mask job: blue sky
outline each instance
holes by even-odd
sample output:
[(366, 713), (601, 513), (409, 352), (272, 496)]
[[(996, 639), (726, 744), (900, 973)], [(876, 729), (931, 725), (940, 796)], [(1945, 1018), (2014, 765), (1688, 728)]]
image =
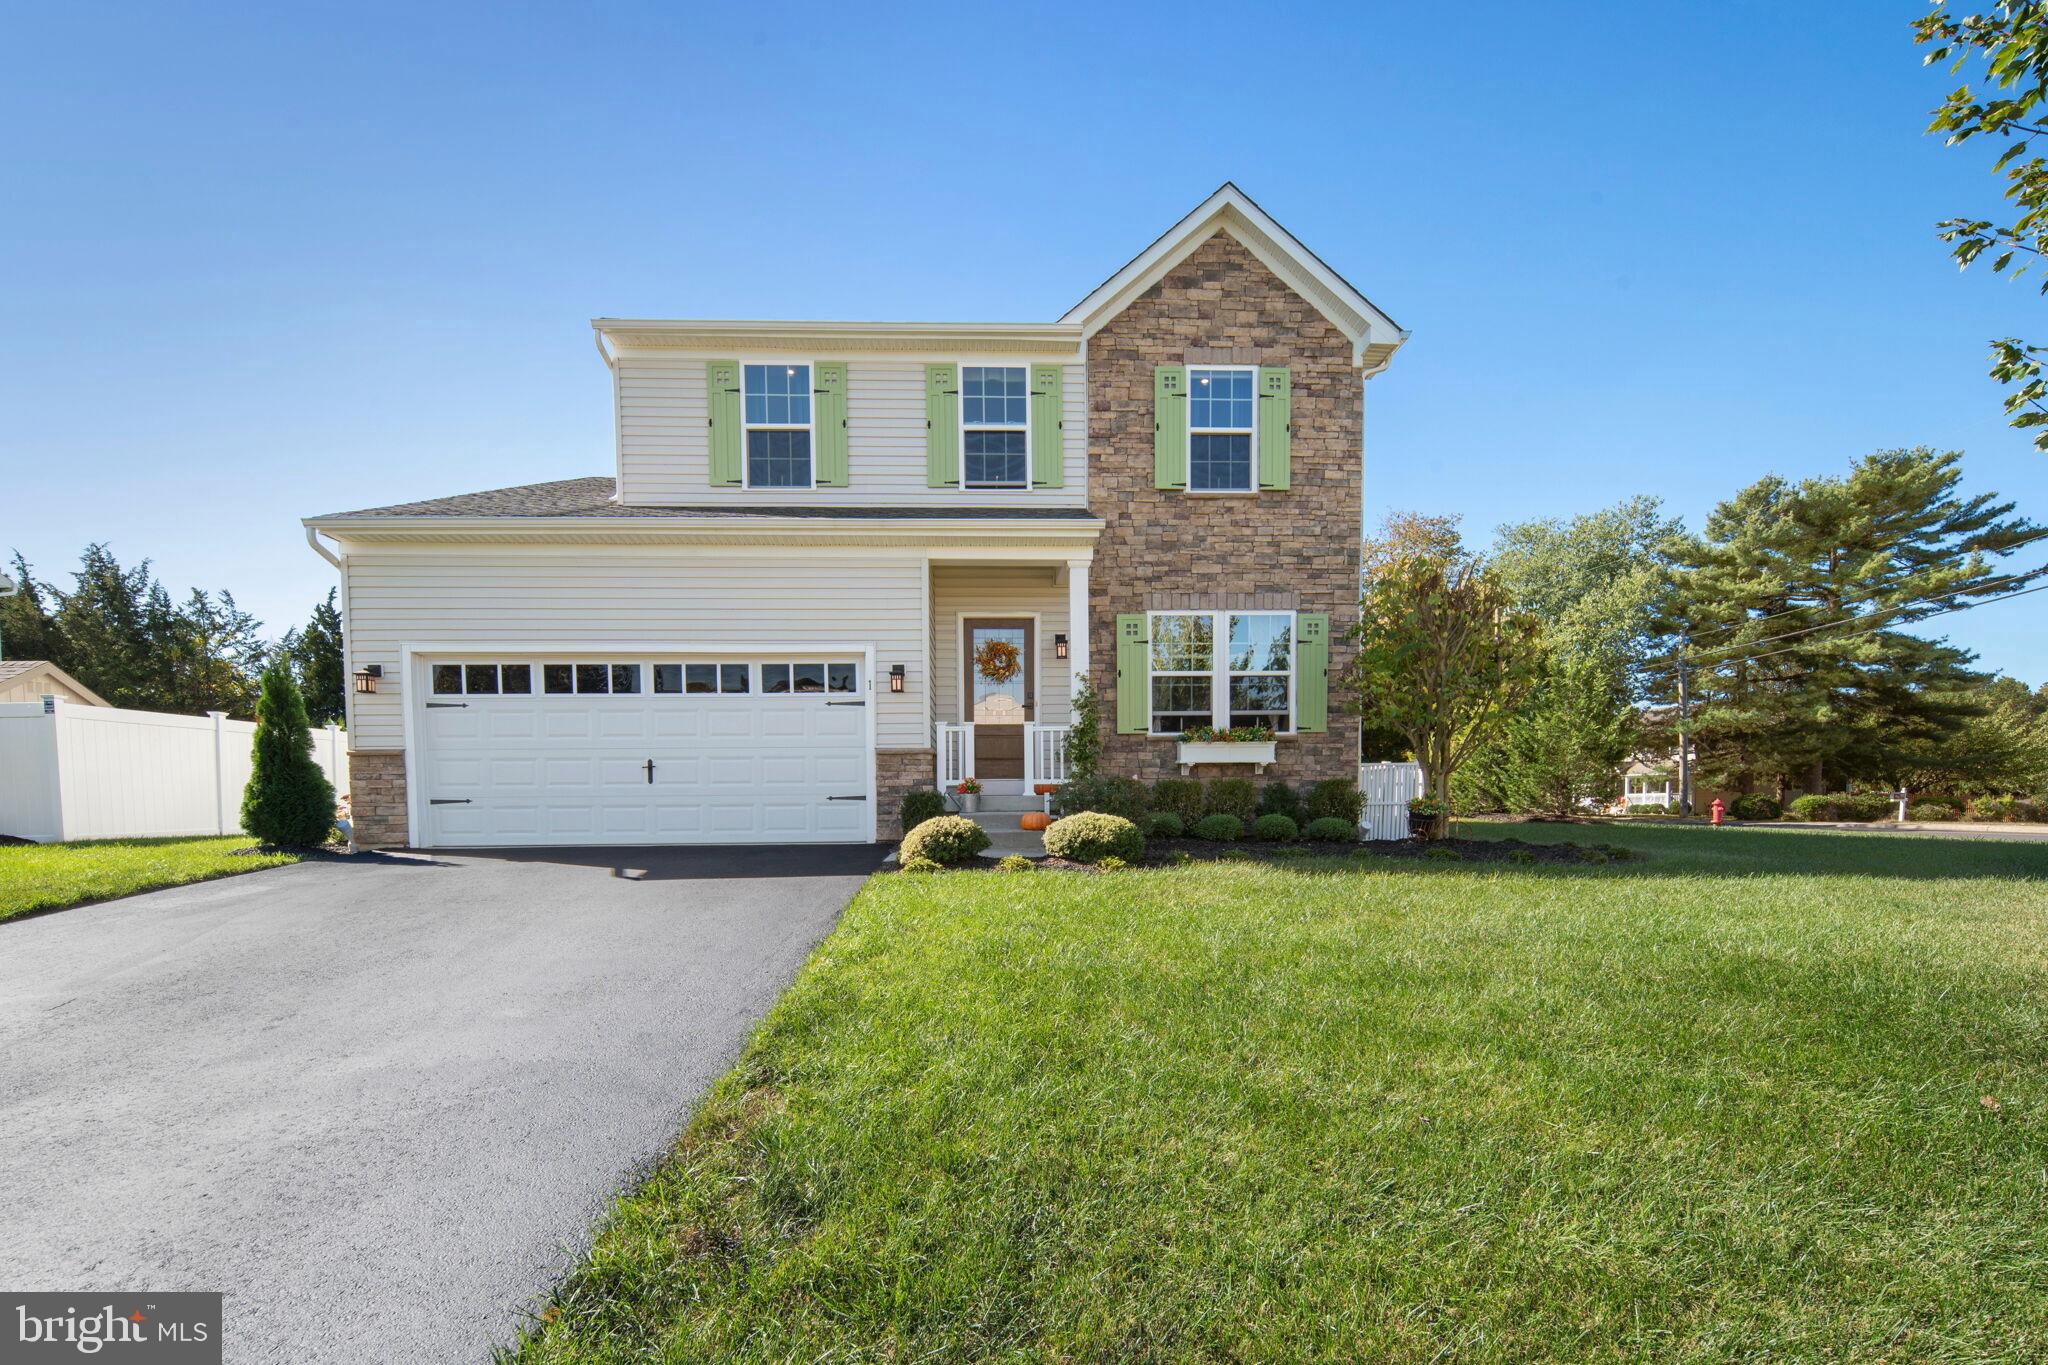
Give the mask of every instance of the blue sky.
[[(2048, 339), (2048, 304), (2031, 287), (1954, 271), (1930, 230), (1937, 218), (1996, 208), (1987, 154), (1946, 149), (1920, 132), (1944, 85), (1909, 42), (1916, 5), (1464, 5), (1454, 28), (1428, 7), (1381, 5), (1127, 13), (1124, 8), (637, 5), (597, 7), (16, 7), (0, 61), (0, 540), (57, 576), (89, 539), (155, 562), (171, 586), (229, 587), (281, 634), (332, 581), (296, 524), (308, 514), (611, 469), (608, 386), (586, 326), (592, 315), (1052, 319), (1228, 177), (1415, 333), (1368, 399), (1369, 505), (1462, 513), (1473, 530), (1653, 493), (1690, 521), (1755, 477), (1838, 472), (1869, 449), (1922, 443), (1966, 450), (1969, 481), (2048, 521), (2048, 460), (2003, 424), (1984, 342), (2010, 332)], [(2048, 681), (2048, 593), (1953, 617), (1952, 638), (2030, 682)]]

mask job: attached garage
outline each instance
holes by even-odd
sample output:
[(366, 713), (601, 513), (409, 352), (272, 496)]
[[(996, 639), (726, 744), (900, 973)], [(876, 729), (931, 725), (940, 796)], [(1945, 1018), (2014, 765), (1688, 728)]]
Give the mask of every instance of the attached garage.
[(570, 654), (535, 651), (412, 655), (405, 671), (413, 701), (407, 709), (408, 793), (416, 845), (428, 847), (864, 842), (875, 839), (874, 738), (870, 653), (840, 649), (781, 654), (603, 652)]

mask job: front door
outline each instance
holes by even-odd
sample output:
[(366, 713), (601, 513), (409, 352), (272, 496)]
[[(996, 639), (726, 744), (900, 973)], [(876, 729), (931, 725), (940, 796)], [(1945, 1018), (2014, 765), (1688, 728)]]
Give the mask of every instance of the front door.
[(975, 778), (1021, 780), (1024, 775), (1024, 723), (1035, 718), (1034, 624), (1030, 619), (969, 618), (963, 622), (965, 655), (963, 669), (964, 720), (974, 725)]

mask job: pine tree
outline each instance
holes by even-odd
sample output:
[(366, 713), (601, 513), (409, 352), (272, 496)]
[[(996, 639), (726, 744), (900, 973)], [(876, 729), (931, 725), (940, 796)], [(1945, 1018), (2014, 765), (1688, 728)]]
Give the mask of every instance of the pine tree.
[[(1744, 790), (1795, 781), (1816, 792), (1843, 781), (1879, 779), (1897, 766), (1902, 748), (1921, 749), (1956, 734), (1982, 708), (1969, 697), (1971, 654), (1900, 629), (1947, 607), (2009, 591), (2015, 585), (1996, 563), (2044, 533), (1992, 496), (1960, 497), (1960, 455), (1919, 448), (1875, 452), (1842, 477), (1760, 480), (1714, 510), (1703, 535), (1676, 551), (1677, 569), (1661, 627), (1667, 651), (1688, 653), (1696, 708), (1693, 728), (1706, 776)], [(1653, 696), (1673, 700), (1675, 673), (1667, 666), (1652, 670)]]
[(335, 602), (336, 590), (331, 587), (324, 601), (315, 605), (306, 627), (288, 632), (279, 649), (289, 660), (303, 694), (310, 722), (316, 726), (345, 723), (346, 683), (343, 666), (341, 617)]
[(16, 594), (0, 599), (0, 659), (27, 660), (47, 660), (75, 675), (66, 647), (45, 602), (46, 588), (35, 580), (32, 568), (18, 550), (14, 553), (11, 575), (18, 585)]
[(335, 793), (312, 755), (311, 735), (304, 702), (284, 660), (278, 658), (264, 671), (258, 704), (253, 769), (242, 800), (243, 828), (265, 845), (283, 847), (317, 846), (326, 842), (335, 822)]

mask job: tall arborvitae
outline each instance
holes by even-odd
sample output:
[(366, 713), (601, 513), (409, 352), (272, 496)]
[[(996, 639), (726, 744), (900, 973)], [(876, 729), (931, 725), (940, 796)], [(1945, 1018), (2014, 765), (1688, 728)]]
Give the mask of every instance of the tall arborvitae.
[(242, 805), (243, 828), (266, 845), (289, 847), (315, 846), (326, 842), (335, 822), (335, 793), (312, 755), (310, 729), (302, 697), (285, 662), (280, 658), (264, 671), (258, 704), (252, 775), (246, 787)]

